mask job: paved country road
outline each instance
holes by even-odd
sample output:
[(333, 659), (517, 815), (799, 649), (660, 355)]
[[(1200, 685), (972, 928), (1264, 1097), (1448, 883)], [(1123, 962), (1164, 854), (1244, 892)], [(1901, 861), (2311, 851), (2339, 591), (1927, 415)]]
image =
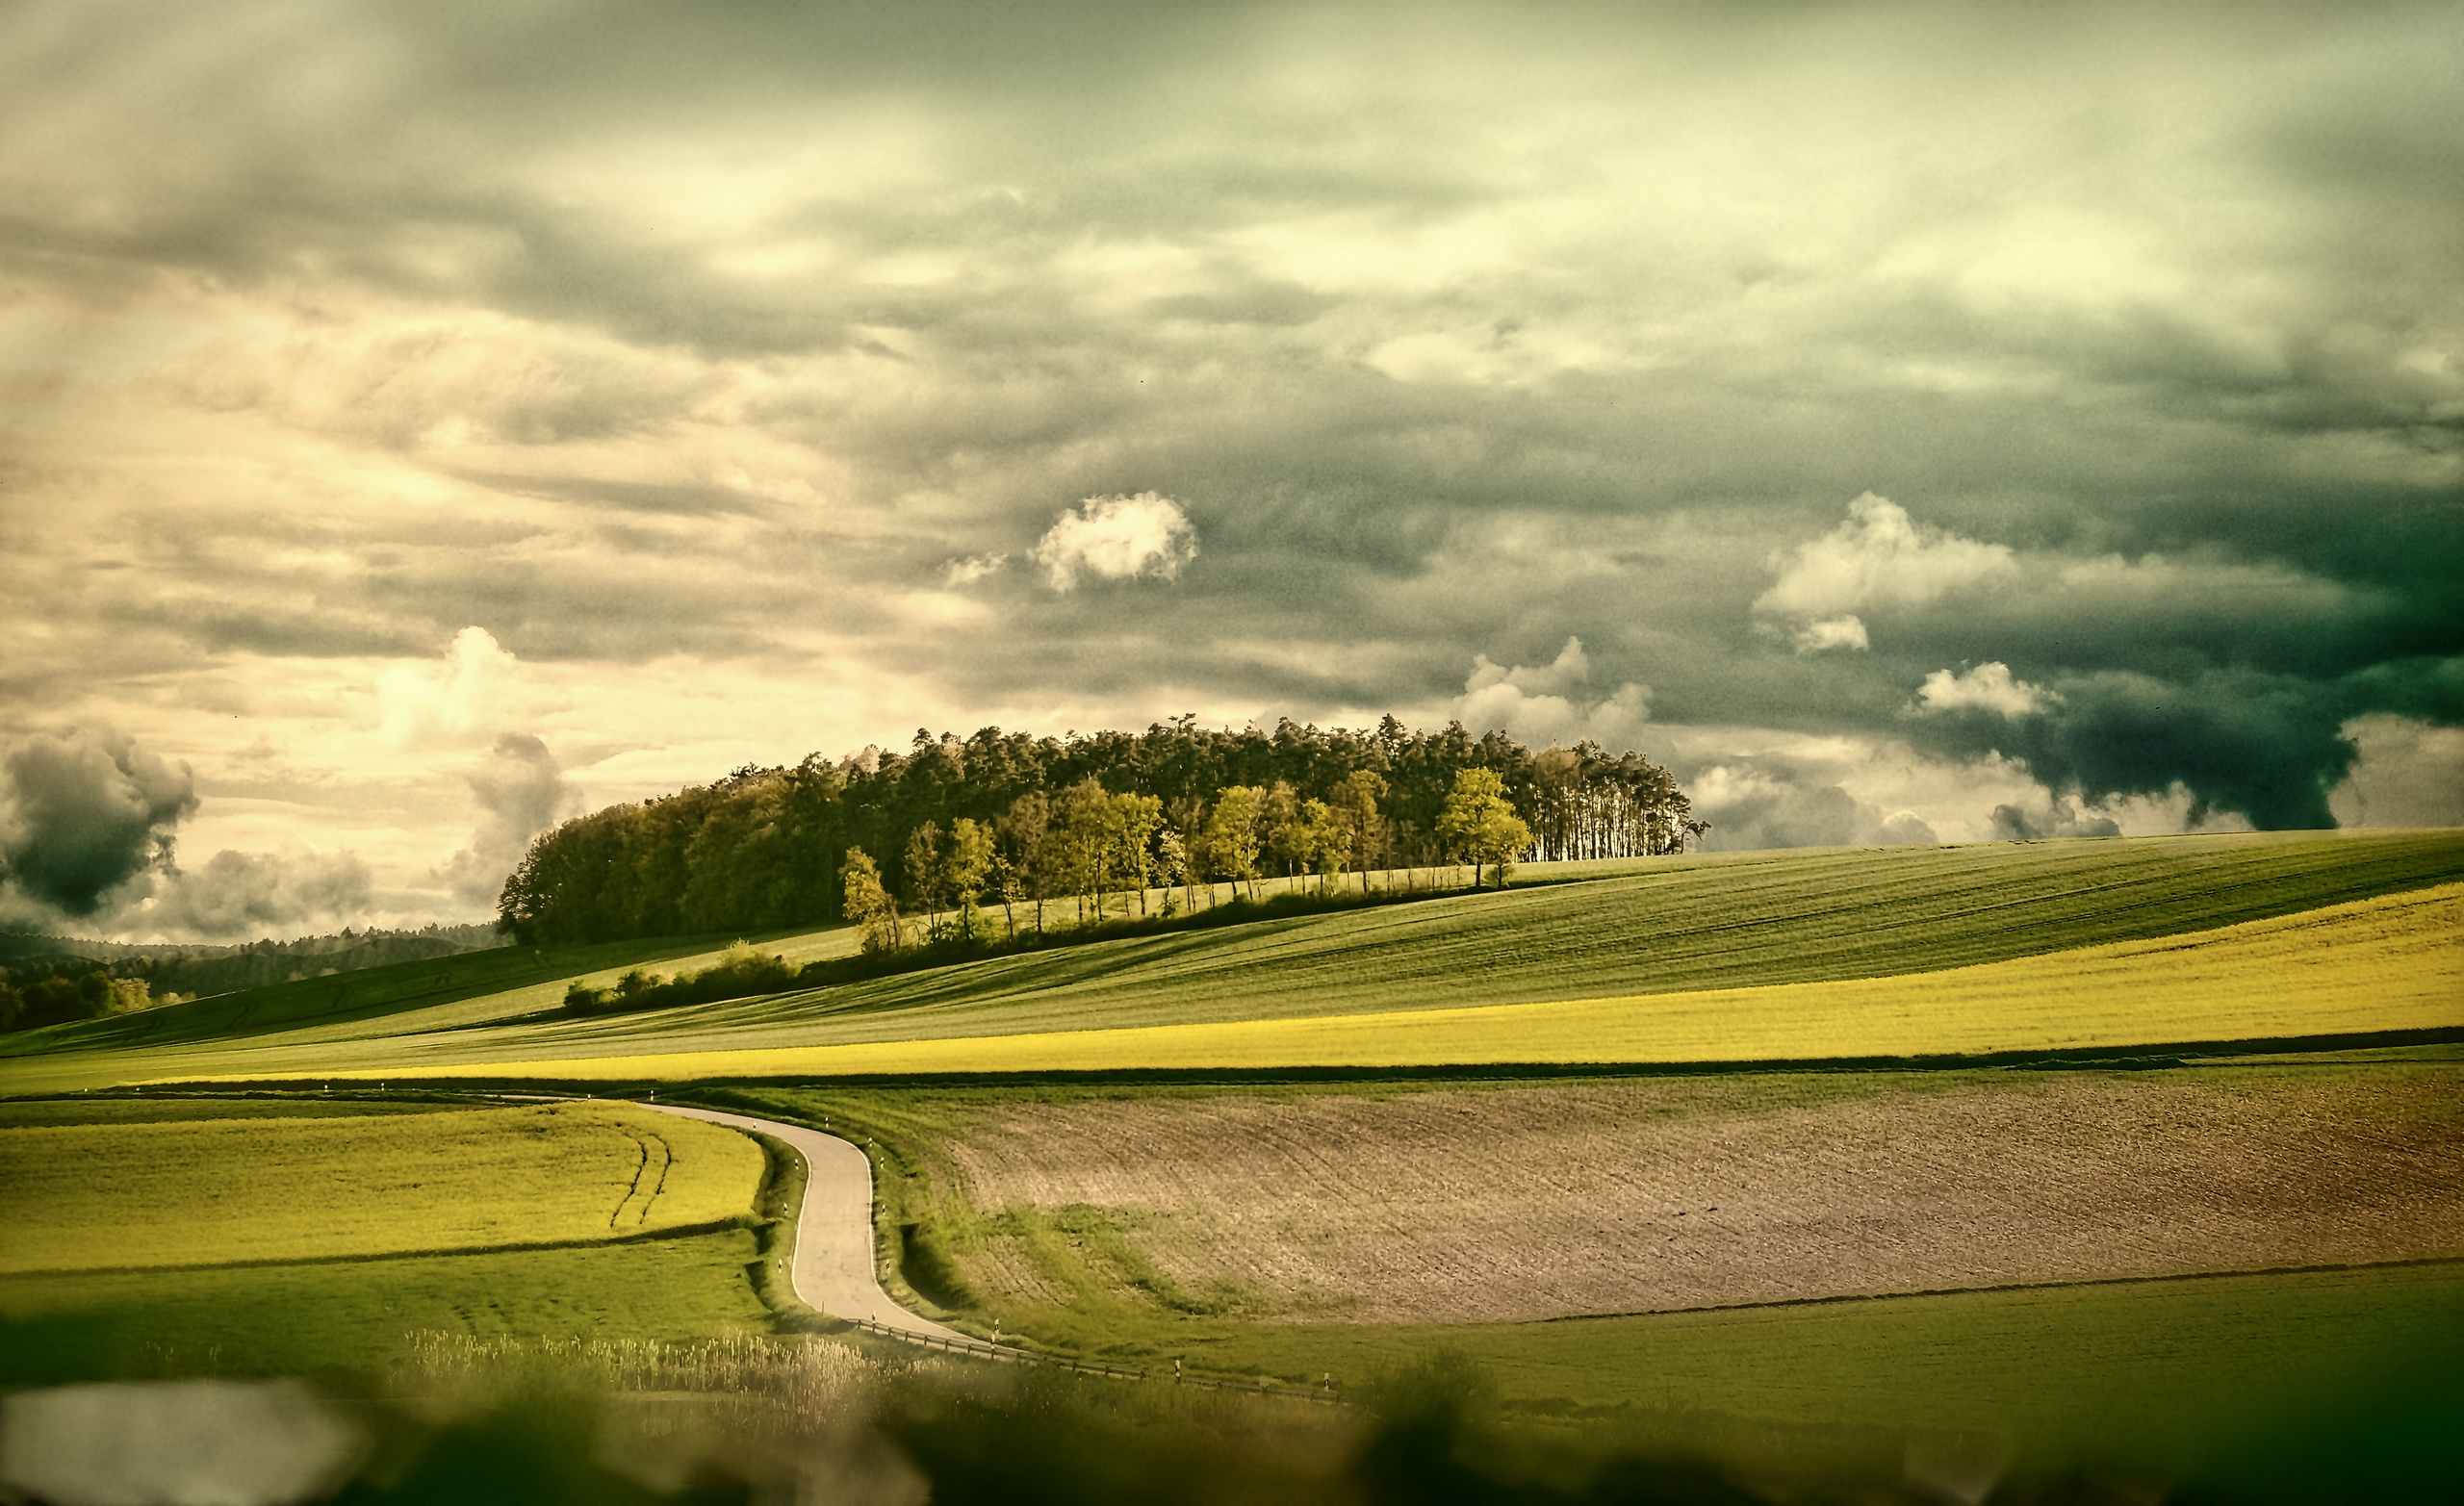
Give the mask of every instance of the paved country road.
[(802, 1127), (719, 1111), (659, 1104), (642, 1104), (655, 1110), (772, 1136), (791, 1147), (805, 1161), (808, 1175), (798, 1219), (791, 1277), (794, 1291), (807, 1304), (834, 1317), (864, 1320), (910, 1335), (981, 1347), (982, 1341), (914, 1315), (896, 1304), (879, 1285), (874, 1261), (873, 1180), (869, 1161), (861, 1150), (845, 1139)]

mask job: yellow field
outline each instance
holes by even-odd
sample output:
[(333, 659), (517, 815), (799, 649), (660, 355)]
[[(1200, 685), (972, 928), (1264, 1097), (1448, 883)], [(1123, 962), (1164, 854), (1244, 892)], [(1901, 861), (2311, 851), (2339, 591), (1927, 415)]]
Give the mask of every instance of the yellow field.
[(1904, 977), (1489, 1007), (775, 1049), (489, 1062), (483, 1066), (396, 1069), (365, 1076), (686, 1079), (720, 1077), (1166, 1068), (1454, 1064), (1487, 1062), (1699, 1062), (1958, 1055), (2464, 1026), (2464, 885), (2448, 885), (2210, 931)]
[(428, 1113), (86, 1124), (0, 1128), (0, 1274), (300, 1260), (599, 1239), (719, 1222), (750, 1212), (765, 1165), (758, 1147), (737, 1133), (622, 1105), (555, 1105)]

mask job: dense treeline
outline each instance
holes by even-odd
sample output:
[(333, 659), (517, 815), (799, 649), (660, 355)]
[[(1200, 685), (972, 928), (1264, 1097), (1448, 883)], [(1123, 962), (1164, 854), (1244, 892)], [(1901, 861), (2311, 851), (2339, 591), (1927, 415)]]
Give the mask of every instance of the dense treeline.
[(22, 934), (0, 934), (0, 964), (26, 976), (80, 975), (97, 967), (114, 979), (141, 981), (155, 995), (206, 996), (411, 960), (426, 960), (502, 944), (501, 939), (489, 925), (431, 925), (419, 930), (355, 930), (286, 940), (265, 939), (243, 943), (134, 944)]
[[(1632, 752), (1614, 757), (1594, 745), (1533, 752), (1500, 732), (1475, 738), (1457, 724), (1434, 733), (1412, 731), (1389, 716), (1374, 730), (1323, 730), (1284, 721), (1273, 729), (1209, 730), (1186, 717), (1145, 730), (1052, 739), (987, 728), (966, 739), (918, 730), (910, 752), (739, 770), (715, 783), (571, 820), (537, 839), (501, 892), (499, 928), (526, 943), (783, 928), (845, 916), (847, 894), (872, 895), (892, 913), (846, 916), (886, 925), (895, 945), (899, 905), (911, 915), (964, 914), (997, 903), (1011, 931), (1063, 901), (1073, 919), (1143, 899), (1152, 886), (1314, 875), (1320, 886), (1380, 869), (1468, 862), (1675, 854), (1705, 830), (1669, 773)], [(1502, 807), (1486, 814), (1463, 804), (1467, 770)], [(1505, 835), (1514, 851), (1486, 851)]]

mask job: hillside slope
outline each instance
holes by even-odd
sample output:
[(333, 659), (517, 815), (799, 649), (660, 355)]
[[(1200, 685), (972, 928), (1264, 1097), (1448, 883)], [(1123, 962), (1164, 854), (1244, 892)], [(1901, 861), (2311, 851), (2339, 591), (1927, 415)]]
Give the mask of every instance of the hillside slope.
[(2199, 931), (2464, 880), (2464, 830), (2270, 834), (1739, 855), (1649, 862), (1621, 877), (1067, 947), (800, 993), (594, 1019), (536, 1018), (561, 992), (551, 981), (437, 1007), (296, 1020), (286, 1030), (260, 1016), (234, 1022), (249, 1038), (219, 1041), (207, 1034), (147, 1039), (133, 1020), (113, 1039), (96, 1031), (43, 1043), (45, 1056), (0, 1062), (0, 1091), (238, 1071), (301, 1076), (334, 1070), (686, 1053), (1447, 1008), (1900, 976)]
[[(1465, 1065), (1486, 1063), (1707, 1063), (1842, 1060), (2033, 1053), (2464, 1029), (2464, 883), (2205, 931), (1926, 973), (1634, 996), (1144, 1026), (675, 1052), (657, 1037), (561, 1043), (563, 1054), (494, 1063), (510, 1076), (690, 1078)], [(405, 1064), (396, 1069), (416, 1077), (458, 1069)]]

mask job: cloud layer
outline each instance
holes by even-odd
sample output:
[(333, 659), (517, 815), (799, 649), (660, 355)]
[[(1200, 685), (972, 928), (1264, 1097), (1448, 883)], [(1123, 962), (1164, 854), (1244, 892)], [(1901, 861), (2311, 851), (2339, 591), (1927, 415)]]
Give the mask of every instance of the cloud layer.
[[(901, 8), (404, 7), (32, 2), (0, 26), (0, 739), (121, 726), (192, 786), (116, 764), (81, 841), (4, 835), (16, 891), (103, 916), (174, 826), (188, 848), (357, 855), (373, 918), (465, 918), (533, 815), (937, 728), (1465, 715), (1540, 737), (1633, 739), (1726, 802), (1721, 842), (1994, 834), (1998, 807), (2152, 823), (2299, 825), (2446, 810), (2426, 790), (2464, 714), (2464, 208), (2451, 184), (2464, 19), (2451, 5), (2004, 9), (1917, 5), (1677, 11)], [(43, 793), (6, 830), (65, 830)]]

